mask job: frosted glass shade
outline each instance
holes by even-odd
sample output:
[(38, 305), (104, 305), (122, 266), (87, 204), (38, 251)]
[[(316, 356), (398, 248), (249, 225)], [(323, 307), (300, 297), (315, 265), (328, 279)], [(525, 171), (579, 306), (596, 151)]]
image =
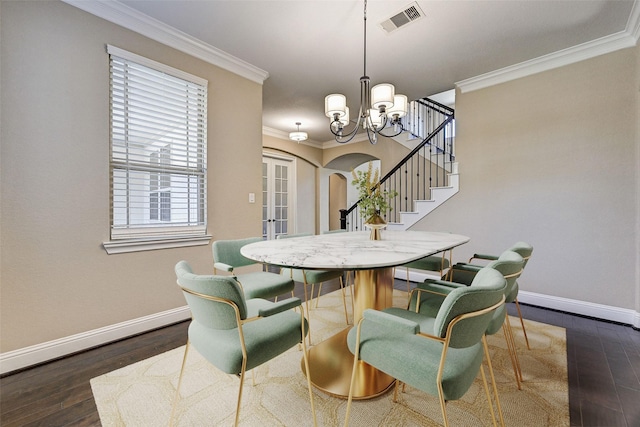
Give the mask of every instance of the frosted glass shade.
[(395, 89), (392, 84), (383, 83), (377, 85), (372, 88), (371, 93), (371, 105), (373, 109), (380, 109), (381, 107), (388, 108), (392, 107), (394, 103), (394, 99)]
[(394, 96), (394, 102), (392, 107), (387, 109), (386, 113), (390, 117), (396, 115), (400, 118), (406, 115), (407, 111), (407, 96), (399, 94)]
[(325, 97), (325, 115), (331, 119), (333, 119), (334, 115), (338, 113), (341, 118), (346, 114), (346, 97), (341, 94), (330, 94)]
[(295, 131), (297, 132), (291, 132), (289, 133), (289, 137), (290, 139), (298, 142), (306, 140), (308, 138), (308, 134), (305, 132), (299, 131)]
[(380, 113), (377, 109), (371, 109), (369, 110), (370, 120), (370, 124), (368, 120), (366, 125), (373, 125), (374, 129), (379, 129), (381, 128), (383, 119), (381, 114)]

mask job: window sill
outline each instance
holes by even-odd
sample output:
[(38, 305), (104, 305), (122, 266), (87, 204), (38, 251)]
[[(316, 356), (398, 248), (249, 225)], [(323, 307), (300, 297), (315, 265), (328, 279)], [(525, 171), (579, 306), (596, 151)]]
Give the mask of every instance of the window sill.
[(201, 236), (195, 236), (155, 239), (151, 239), (119, 240), (103, 242), (103, 246), (108, 255), (115, 254), (155, 250), (176, 248), (193, 246), (208, 245), (211, 239), (212, 235), (203, 235)]

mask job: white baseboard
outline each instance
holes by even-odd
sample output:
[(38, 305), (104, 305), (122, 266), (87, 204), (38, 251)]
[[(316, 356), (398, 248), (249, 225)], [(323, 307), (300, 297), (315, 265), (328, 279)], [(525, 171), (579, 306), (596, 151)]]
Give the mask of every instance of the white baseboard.
[[(188, 305), (178, 308), (63, 338), (0, 354), (0, 374), (4, 374), (68, 355), (151, 330), (189, 319), (191, 315)], [(519, 302), (547, 308), (631, 325), (640, 329), (640, 313), (633, 310), (576, 300), (540, 294), (524, 291), (519, 291)], [(438, 278), (438, 275), (432, 275), (410, 270), (410, 280), (414, 282), (421, 282), (428, 278)], [(406, 270), (397, 268), (395, 277), (401, 280), (406, 280)]]
[(640, 313), (630, 309), (626, 309), (583, 301), (529, 292), (520, 290), (518, 294), (518, 301), (524, 303), (570, 313), (592, 317), (620, 323), (632, 325), (636, 328), (640, 328)]
[[(631, 325), (636, 328), (640, 328), (640, 313), (631, 309), (626, 309), (583, 301), (541, 294), (520, 290), (518, 296), (519, 302), (580, 315)], [(410, 270), (409, 276), (411, 281), (416, 282), (421, 282), (428, 278), (434, 279), (438, 279), (438, 276)], [(402, 280), (406, 280), (406, 269), (396, 269), (395, 278)]]
[(141, 333), (185, 320), (191, 318), (191, 313), (187, 305), (178, 308), (116, 324), (55, 340), (0, 354), (0, 375), (62, 357), (71, 354)]

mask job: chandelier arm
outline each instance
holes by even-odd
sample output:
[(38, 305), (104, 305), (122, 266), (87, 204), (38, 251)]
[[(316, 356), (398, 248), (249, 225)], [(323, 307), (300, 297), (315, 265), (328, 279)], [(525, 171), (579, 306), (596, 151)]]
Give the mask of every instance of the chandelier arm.
[[(342, 101), (342, 106), (334, 111), (328, 108), (325, 99), (325, 113), (328, 115), (333, 114), (334, 116), (330, 123), (330, 130), (335, 137), (336, 142), (341, 143), (345, 143), (351, 141), (355, 136), (362, 125), (366, 130), (368, 138), (371, 144), (376, 144), (378, 135), (389, 137), (397, 136), (405, 130), (401, 122), (388, 116), (385, 111), (385, 104), (379, 101), (375, 101), (381, 105), (376, 116), (376, 121), (380, 121), (380, 126), (374, 126), (370, 110), (371, 106), (371, 94), (370, 79), (367, 75), (367, 0), (364, 0), (363, 21), (363, 75), (360, 79), (361, 92), (360, 95), (360, 109), (356, 125), (352, 130), (345, 134), (345, 130), (340, 118), (340, 114), (336, 111), (342, 111), (342, 116), (346, 113), (341, 110), (349, 111), (346, 107), (346, 99)], [(393, 134), (382, 133), (388, 124), (394, 125), (399, 125), (399, 131), (393, 130)], [(390, 86), (393, 94), (393, 85), (382, 85), (385, 86)]]
[(374, 127), (373, 129), (368, 126), (367, 125), (366, 130), (368, 139), (371, 144), (374, 145), (377, 143), (377, 133)]
[(379, 134), (385, 137), (394, 137), (399, 135), (403, 132), (405, 131), (405, 130), (401, 123), (397, 123), (399, 124), (399, 130), (396, 132), (392, 134), (387, 134), (382, 132), (382, 130), (378, 131), (378, 135)]
[(357, 122), (354, 128), (349, 132), (346, 135), (338, 133), (333, 130), (333, 127), (329, 127), (332, 133), (335, 137), (336, 142), (341, 143), (346, 143), (350, 141), (354, 138), (358, 131), (360, 127), (362, 119), (362, 118), (361, 114), (360, 116), (359, 114)]

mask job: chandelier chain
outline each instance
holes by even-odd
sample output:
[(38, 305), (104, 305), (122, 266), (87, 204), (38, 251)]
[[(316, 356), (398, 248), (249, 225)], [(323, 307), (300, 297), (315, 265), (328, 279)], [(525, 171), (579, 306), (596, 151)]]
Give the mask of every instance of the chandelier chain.
[[(360, 79), (360, 106), (355, 126), (350, 132), (344, 128), (350, 124), (349, 111), (345, 96), (341, 94), (333, 94), (325, 96), (325, 114), (330, 120), (330, 129), (338, 143), (345, 143), (351, 141), (362, 126), (371, 144), (376, 144), (379, 135), (390, 137), (397, 136), (405, 130), (400, 119), (407, 113), (407, 97), (400, 94), (395, 94), (395, 87), (391, 84), (385, 83), (370, 87), (370, 79), (367, 74), (367, 0), (363, 0), (363, 75)], [(388, 125), (394, 129), (390, 133), (382, 133)]]

